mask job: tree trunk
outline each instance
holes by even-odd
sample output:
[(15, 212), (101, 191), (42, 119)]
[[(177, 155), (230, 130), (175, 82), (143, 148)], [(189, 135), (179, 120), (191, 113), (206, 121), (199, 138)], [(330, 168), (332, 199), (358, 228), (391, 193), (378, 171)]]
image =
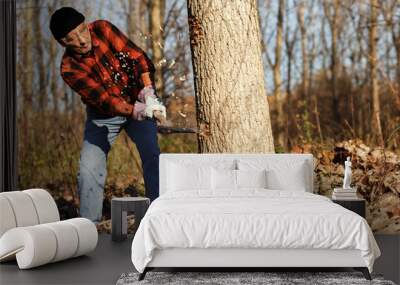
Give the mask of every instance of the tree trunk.
[(140, 27), (140, 1), (138, 0), (128, 0), (127, 22), (128, 30), (128, 37), (136, 44), (141, 48), (144, 49), (146, 48), (144, 39), (141, 32)]
[[(49, 55), (50, 77), (50, 92), (52, 97), (53, 107), (53, 111), (55, 115), (58, 115), (59, 109), (59, 103), (57, 85), (57, 79), (58, 77), (56, 64), (57, 46), (56, 47), (57, 42), (52, 38), (50, 38), (49, 47)], [(53, 4), (48, 6), (48, 11), (49, 17), (55, 10), (55, 4)]]
[(274, 148), (268, 103), (264, 87), (264, 75), (262, 63), (259, 25), (258, 21), (256, 0), (246, 1), (232, 1), (214, 0), (207, 3), (201, 0), (188, 0), (188, 17), (196, 99), (199, 152), (224, 153), (274, 153)]
[(318, 94), (317, 92), (313, 92), (313, 79), (314, 65), (315, 59), (317, 55), (317, 46), (315, 42), (315, 37), (313, 34), (311, 38), (312, 47), (310, 52), (309, 61), (309, 69), (308, 82), (309, 82), (307, 91), (310, 97), (310, 99), (313, 103), (312, 110), (311, 108), (313, 115), (314, 113), (316, 127), (319, 135), (320, 143), (323, 143), (324, 140), (320, 121), (320, 114), (318, 106)]
[(365, 75), (359, 73), (361, 72), (356, 72), (356, 67), (362, 65), (362, 61), (364, 58), (365, 53), (363, 48), (365, 23), (365, 19), (366, 15), (360, 11), (360, 16), (357, 22), (354, 22), (355, 38), (356, 38), (355, 49), (354, 53), (352, 57), (352, 67), (355, 69), (352, 73), (354, 77), (355, 81), (355, 85), (357, 86), (358, 98), (354, 102), (355, 116), (355, 121), (353, 127), (357, 136), (361, 138), (366, 137), (363, 135), (369, 131), (364, 128), (364, 117), (366, 112), (365, 107), (367, 104), (365, 96), (364, 97), (363, 86), (365, 81), (364, 79)]
[(151, 49), (150, 44), (148, 40), (147, 41), (149, 34), (149, 25), (148, 16), (150, 17), (148, 10), (149, 10), (149, 0), (144, 0), (140, 1), (140, 27), (141, 35), (143, 43), (143, 48), (147, 51)]
[(302, 90), (301, 94), (303, 100), (306, 100), (306, 106), (307, 110), (309, 110), (310, 102), (309, 94), (308, 93), (308, 76), (309, 74), (308, 67), (307, 40), (307, 30), (305, 26), (304, 16), (305, 6), (305, 1), (301, 1), (299, 4), (297, 11), (297, 17), (300, 29), (301, 43), (302, 65)]
[(33, 22), (35, 37), (34, 46), (35, 50), (36, 62), (36, 67), (39, 76), (38, 80), (39, 89), (33, 92), (37, 92), (38, 106), (37, 106), (39, 111), (46, 110), (47, 106), (47, 99), (46, 86), (45, 69), (43, 47), (43, 39), (41, 21), (40, 23), (41, 15), (41, 6), (42, 2), (39, 0), (34, 0), (33, 16)]
[[(395, 86), (396, 90), (393, 92), (397, 112), (400, 116), (400, 26), (398, 22), (395, 17), (396, 16), (395, 11), (399, 11), (400, 7), (400, 1), (396, 0), (387, 1), (389, 0), (383, 0), (379, 3), (383, 15), (385, 19), (388, 31), (391, 35), (392, 40), (396, 54), (396, 63), (395, 71), (396, 76), (395, 80), (396, 82)], [(388, 54), (388, 62), (389, 70), (392, 63), (390, 52), (392, 48), (389, 43), (386, 45), (388, 48), (387, 56)], [(390, 71), (388, 70), (387, 74), (390, 74)]]
[(59, 110), (59, 103), (57, 83), (58, 73), (57, 75), (56, 60), (56, 52), (57, 46), (56, 48), (56, 43), (53, 39), (50, 43), (50, 55), (49, 53), (50, 61), (50, 76), (51, 80), (50, 85), (50, 90), (53, 101), (53, 110), (55, 114), (58, 114)]
[(394, 99), (397, 101), (395, 101), (397, 109), (397, 113), (400, 117), (400, 35), (397, 39), (396, 48), (396, 63), (397, 61), (396, 68), (396, 82), (397, 82), (396, 86), (397, 90), (395, 95), (397, 95), (398, 96)]
[(282, 52), (283, 32), (283, 20), (284, 0), (279, 0), (279, 5), (277, 19), (277, 33), (276, 37), (275, 58), (275, 62), (273, 66), (274, 90), (274, 95), (276, 100), (277, 118), (278, 141), (282, 148), (285, 145), (284, 130), (285, 115), (283, 110), (284, 100), (282, 92), (281, 63)]
[[(294, 57), (294, 49), (296, 41), (298, 28), (291, 32), (288, 24), (285, 31), (285, 43), (286, 51), (287, 65), (286, 72), (287, 70), (286, 91), (286, 96), (285, 101), (286, 105), (285, 112), (285, 123), (284, 121), (285, 129), (284, 137), (285, 139), (283, 147), (285, 151), (291, 149), (294, 143), (290, 136), (290, 126), (297, 125), (291, 123), (295, 123), (294, 113), (292, 110), (292, 92), (291, 88), (292, 82), (292, 65), (295, 60)], [(289, 3), (286, 3), (287, 7), (286, 6), (286, 11), (290, 10), (289, 9)]]
[[(64, 81), (63, 82), (63, 93), (64, 108), (64, 112), (67, 118), (69, 115), (69, 110), (70, 112), (69, 104), (70, 90), (69, 85), (68, 87)], [(77, 95), (72, 92), (72, 96), (76, 96)]]
[[(340, 0), (334, 0), (332, 4), (327, 1), (323, 3), (325, 15), (327, 18), (329, 23), (331, 35), (331, 59), (330, 63), (331, 79), (330, 79), (332, 95), (332, 108), (333, 120), (338, 123), (340, 123), (341, 119), (339, 111), (339, 101), (337, 89), (337, 79), (339, 71), (338, 68), (338, 50), (337, 46), (339, 39), (339, 25), (342, 25), (339, 21), (339, 16), (340, 10), (339, 4)], [(333, 11), (330, 11), (332, 7)]]
[[(32, 35), (29, 23), (31, 23), (33, 16), (32, 9), (24, 9), (21, 16), (23, 23), (21, 34), (18, 38), (19, 42), (19, 51), (21, 54), (21, 74), (17, 75), (21, 84), (22, 103), (21, 114), (22, 118), (21, 135), (21, 140), (24, 145), (27, 146), (29, 145), (29, 133), (31, 129), (30, 122), (33, 104), (33, 72), (32, 68), (33, 64), (32, 39)], [(23, 153), (21, 153), (21, 157), (25, 157)], [(28, 2), (28, 6), (33, 3)]]
[(378, 0), (370, 0), (370, 14), (369, 37), (369, 57), (370, 71), (371, 89), (372, 111), (373, 109), (372, 122), (372, 131), (371, 133), (375, 142), (383, 146), (384, 146), (382, 130), (380, 116), (379, 88), (377, 74), (378, 76), (377, 63), (377, 14)]
[(153, 58), (152, 58), (156, 68), (155, 77), (155, 84), (157, 93), (159, 93), (161, 98), (164, 92), (163, 69), (164, 49), (163, 23), (165, 8), (165, 0), (151, 0), (150, 7), (150, 29), (152, 37), (152, 52)]

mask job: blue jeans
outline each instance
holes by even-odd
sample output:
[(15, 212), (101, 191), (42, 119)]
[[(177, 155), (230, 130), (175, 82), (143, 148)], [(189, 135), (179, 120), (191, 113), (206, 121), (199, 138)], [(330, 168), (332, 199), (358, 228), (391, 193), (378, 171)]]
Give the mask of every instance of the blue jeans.
[(87, 116), (84, 134), (84, 139), (80, 155), (79, 164), (79, 171), (77, 176), (78, 184), (78, 192), (80, 199), (80, 216), (87, 218), (96, 223), (100, 221), (102, 216), (103, 198), (104, 188), (107, 172), (106, 166), (108, 153), (112, 145), (116, 139), (122, 128), (124, 128), (127, 134), (136, 145), (141, 158), (142, 164), (145, 188), (145, 195), (152, 201), (158, 197), (159, 193), (159, 157), (160, 151), (157, 136), (157, 125), (154, 118), (150, 118), (140, 121), (121, 116), (106, 116), (96, 113), (91, 107), (87, 106), (86, 111)]

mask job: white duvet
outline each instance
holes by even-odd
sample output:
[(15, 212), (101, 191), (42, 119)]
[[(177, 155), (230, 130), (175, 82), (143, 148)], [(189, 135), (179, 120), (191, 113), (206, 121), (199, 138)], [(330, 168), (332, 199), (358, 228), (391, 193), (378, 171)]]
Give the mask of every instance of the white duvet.
[(305, 192), (295, 191), (285, 191), (261, 189), (243, 189), (234, 191), (183, 191), (166, 193), (152, 202), (133, 239), (131, 256), (133, 264), (138, 271), (142, 273), (146, 266), (152, 259), (154, 249), (162, 249), (172, 247), (186, 248), (190, 247), (201, 248), (303, 248), (331, 249), (359, 249), (370, 273), (375, 259), (380, 256), (380, 252), (369, 226), (364, 218), (334, 203), (326, 197)]

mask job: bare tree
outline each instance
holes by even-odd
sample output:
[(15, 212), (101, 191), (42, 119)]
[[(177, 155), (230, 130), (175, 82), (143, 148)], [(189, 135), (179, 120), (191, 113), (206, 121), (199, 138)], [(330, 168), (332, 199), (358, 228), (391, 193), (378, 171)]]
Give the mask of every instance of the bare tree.
[[(21, 26), (21, 28), (18, 39), (19, 50), (20, 54), (19, 69), (21, 71), (20, 75), (20, 79), (22, 100), (22, 106), (21, 110), (23, 129), (23, 138), (28, 140), (29, 122), (30, 114), (32, 109), (33, 103), (33, 54), (31, 48), (33, 38), (30, 27), (30, 23), (32, 22), (33, 14), (32, 9), (24, 9), (20, 16), (23, 23)], [(31, 4), (28, 2), (22, 6), (27, 6)], [(27, 141), (23, 142), (27, 145)]]
[(35, 54), (35, 66), (37, 71), (38, 77), (38, 83), (39, 89), (34, 91), (37, 92), (38, 102), (36, 102), (38, 105), (38, 110), (45, 110), (47, 107), (47, 93), (45, 89), (47, 84), (45, 77), (45, 66), (44, 62), (43, 41), (44, 39), (42, 34), (41, 15), (42, 15), (41, 10), (41, 6), (42, 2), (39, 0), (34, 0), (32, 9), (33, 15), (34, 38), (35, 38), (34, 44)]
[[(287, 62), (287, 66), (286, 71), (287, 69), (286, 90), (286, 108), (284, 116), (285, 116), (285, 120), (284, 127), (285, 127), (284, 138), (285, 138), (283, 146), (286, 149), (288, 149), (288, 146), (292, 146), (292, 143), (290, 139), (289, 130), (289, 126), (294, 125), (290, 122), (295, 122), (293, 109), (292, 108), (292, 66), (295, 59), (294, 56), (294, 48), (296, 43), (298, 30), (298, 26), (292, 31), (289, 24), (285, 24), (285, 41)], [(290, 9), (288, 2), (287, 1), (286, 15)]]
[(297, 17), (298, 25), (300, 29), (301, 50), (302, 60), (302, 91), (301, 95), (302, 99), (307, 101), (306, 107), (307, 106), (308, 106), (310, 101), (307, 95), (309, 94), (308, 91), (309, 86), (308, 79), (309, 73), (308, 69), (309, 65), (308, 65), (307, 42), (307, 32), (306, 25), (304, 17), (304, 13), (306, 8), (307, 2), (303, 0), (297, 4)]
[(317, 57), (317, 47), (316, 43), (315, 36), (313, 33), (311, 36), (311, 49), (309, 53), (309, 76), (308, 74), (309, 80), (308, 93), (312, 99), (313, 105), (313, 113), (315, 118), (315, 122), (320, 142), (323, 142), (324, 138), (323, 137), (322, 129), (320, 119), (320, 114), (318, 106), (318, 96), (316, 92), (313, 92), (312, 96), (311, 93), (313, 89), (313, 75), (315, 58)]
[(278, 12), (277, 17), (277, 27), (275, 49), (274, 53), (275, 55), (274, 63), (269, 57), (267, 53), (267, 58), (269, 63), (273, 70), (274, 90), (273, 95), (275, 98), (277, 114), (277, 124), (278, 136), (277, 140), (281, 146), (285, 146), (284, 131), (285, 116), (283, 110), (284, 100), (282, 92), (282, 80), (281, 71), (283, 36), (284, 10), (285, 4), (285, 0), (279, 0)]
[(152, 39), (152, 58), (156, 68), (155, 77), (155, 82), (157, 93), (161, 95), (164, 93), (163, 67), (165, 59), (163, 49), (164, 51), (164, 37), (163, 32), (164, 30), (163, 23), (165, 11), (165, 0), (150, 0), (150, 28)]
[[(56, 116), (59, 112), (59, 100), (57, 84), (57, 79), (58, 77), (56, 63), (57, 47), (57, 43), (54, 39), (50, 39), (49, 44), (49, 63), (50, 71), (49, 69), (50, 75), (50, 91), (52, 98), (53, 106), (53, 110)], [(49, 17), (55, 10), (55, 5), (56, 4), (52, 3), (53, 4), (48, 6), (48, 11)]]
[(132, 41), (143, 49), (146, 49), (146, 44), (143, 35), (143, 33), (140, 28), (141, 26), (141, 18), (140, 9), (141, 1), (139, 0), (122, 0), (123, 11), (127, 12), (126, 17), (127, 15), (127, 34), (128, 36)]
[(211, 1), (195, 0), (188, 0), (188, 18), (190, 34), (197, 112), (197, 122), (199, 131), (198, 142), (200, 152), (232, 152), (237, 153), (258, 152), (265, 153), (274, 152), (274, 148), (268, 104), (264, 88), (264, 79), (261, 54), (260, 35), (256, 1), (231, 1), (215, 0)]
[(371, 131), (372, 135), (376, 140), (376, 142), (382, 146), (384, 145), (380, 115), (379, 89), (378, 80), (378, 73), (377, 66), (378, 62), (377, 51), (377, 43), (378, 39), (377, 34), (377, 16), (378, 0), (370, 0), (370, 21), (368, 31), (369, 29), (369, 59), (370, 71), (371, 89), (372, 107), (373, 111), (372, 120), (372, 127)]
[[(387, 27), (389, 30), (396, 54), (396, 63), (395, 67), (396, 69), (396, 73), (395, 82), (397, 82), (396, 87), (397, 98), (395, 100), (396, 105), (398, 114), (400, 115), (400, 23), (400, 19), (398, 15), (397, 18), (395, 12), (400, 10), (400, 2), (397, 0), (379, 0), (379, 6), (385, 19)], [(390, 54), (390, 43), (387, 46)]]
[(337, 84), (337, 79), (339, 75), (339, 67), (338, 46), (338, 42), (342, 26), (341, 24), (340, 3), (341, 0), (334, 0), (332, 1), (323, 1), (323, 7), (325, 16), (328, 21), (331, 33), (330, 53), (331, 57), (330, 64), (331, 77), (330, 80), (331, 84), (332, 100), (332, 105), (333, 121), (340, 122), (339, 102), (339, 98)]

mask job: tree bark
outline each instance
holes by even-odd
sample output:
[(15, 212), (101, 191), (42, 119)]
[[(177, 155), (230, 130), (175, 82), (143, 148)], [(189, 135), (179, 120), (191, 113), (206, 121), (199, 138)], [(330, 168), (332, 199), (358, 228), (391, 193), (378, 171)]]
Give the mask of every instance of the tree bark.
[(47, 99), (48, 101), (46, 90), (46, 84), (47, 84), (45, 76), (45, 69), (43, 47), (43, 39), (41, 21), (40, 23), (41, 17), (41, 6), (42, 2), (39, 0), (35, 0), (33, 4), (34, 4), (34, 8), (30, 8), (33, 10), (33, 22), (35, 38), (34, 44), (36, 60), (35, 58), (36, 66), (39, 76), (38, 80), (39, 89), (34, 91), (38, 93), (37, 96), (39, 102), (35, 102), (38, 104), (38, 110), (46, 110), (47, 106)]
[(315, 42), (315, 38), (314, 33), (311, 38), (311, 41), (312, 45), (311, 50), (309, 53), (309, 72), (308, 79), (309, 77), (308, 91), (307, 91), (312, 101), (313, 105), (311, 110), (315, 118), (315, 122), (318, 133), (319, 139), (322, 144), (324, 140), (320, 121), (320, 114), (318, 104), (318, 93), (313, 91), (313, 81), (314, 65), (315, 59), (317, 56), (317, 46)]
[(308, 84), (309, 86), (308, 79), (309, 72), (308, 69), (309, 65), (308, 65), (307, 42), (307, 30), (305, 26), (304, 16), (305, 6), (306, 5), (305, 1), (301, 1), (298, 5), (297, 12), (297, 18), (299, 25), (300, 29), (301, 43), (302, 65), (302, 87), (301, 85), (302, 90), (301, 94), (303, 100), (306, 100), (306, 107), (309, 111), (310, 100), (308, 90)]
[[(396, 89), (393, 93), (395, 101), (397, 112), (400, 116), (400, 25), (398, 21), (396, 21), (395, 15), (395, 11), (398, 11), (400, 8), (400, 4), (398, 0), (390, 0), (392, 1), (384, 0), (380, 0), (379, 4), (386, 22), (387, 27), (389, 30), (396, 54), (396, 65), (395, 69), (396, 75), (395, 79), (396, 83)], [(387, 45), (389, 51), (387, 56), (390, 56), (391, 47), (389, 43)]]
[(289, 33), (287, 33), (286, 43), (287, 65), (287, 69), (286, 67), (287, 72), (286, 95), (286, 99), (285, 122), (285, 132), (284, 134), (285, 142), (283, 146), (286, 150), (291, 148), (293, 145), (292, 141), (290, 138), (290, 129), (291, 123), (295, 121), (293, 117), (292, 102), (292, 92), (291, 88), (292, 80), (292, 72), (293, 52), (293, 48), (295, 42), (293, 38), (291, 39), (288, 38)]
[(145, 42), (140, 29), (140, 1), (138, 0), (128, 0), (128, 4), (127, 19), (128, 32), (127, 33), (129, 38), (142, 49), (146, 49)]
[(150, 17), (149, 12), (149, 0), (141, 0), (140, 3), (140, 27), (141, 35), (143, 43), (143, 48), (147, 51), (151, 49), (150, 44), (148, 40), (147, 40), (149, 36), (149, 21), (148, 17)]
[[(57, 84), (57, 79), (58, 77), (56, 64), (57, 46), (56, 47), (57, 42), (52, 38), (50, 38), (49, 49), (49, 55), (50, 77), (50, 90), (52, 98), (53, 106), (53, 111), (55, 115), (58, 115), (59, 111), (59, 100)], [(55, 5), (53, 4), (48, 6), (49, 17), (55, 10)]]
[(165, 0), (151, 0), (150, 5), (150, 29), (152, 37), (152, 49), (153, 61), (155, 64), (156, 69), (155, 76), (155, 84), (157, 93), (160, 94), (160, 98), (164, 92), (163, 67), (164, 51), (164, 47), (163, 22), (165, 10)]
[(378, 0), (370, 0), (370, 14), (369, 37), (369, 61), (370, 69), (371, 91), (372, 107), (373, 111), (372, 120), (372, 131), (371, 133), (376, 142), (382, 146), (384, 146), (382, 130), (380, 116), (379, 88), (378, 82), (377, 57), (377, 14)]
[(284, 100), (282, 92), (282, 87), (281, 64), (282, 53), (283, 35), (283, 14), (285, 2), (284, 0), (279, 0), (279, 3), (277, 19), (277, 30), (275, 52), (275, 61), (273, 67), (274, 89), (274, 95), (276, 100), (277, 118), (278, 140), (279, 143), (283, 148), (285, 144), (284, 129), (285, 115), (283, 110)]
[(215, 0), (206, 2), (202, 0), (188, 0), (188, 15), (196, 100), (199, 152), (232, 153), (274, 153), (274, 148), (268, 102), (264, 87), (264, 75), (261, 56), (260, 33), (257, 12), (256, 0), (246, 1), (231, 1)]
[(355, 50), (351, 56), (352, 65), (352, 70), (351, 72), (354, 77), (356, 88), (357, 86), (357, 100), (354, 100), (354, 122), (352, 127), (358, 137), (363, 138), (368, 131), (365, 127), (364, 117), (367, 112), (365, 105), (368, 105), (366, 101), (363, 90), (366, 75), (357, 71), (357, 67), (361, 66), (363, 60), (366, 53), (364, 50), (363, 44), (365, 40), (364, 37), (364, 32), (366, 24), (366, 20), (368, 16), (361, 10), (361, 4), (358, 4), (359, 14), (358, 20), (355, 16), (351, 17), (355, 34)]
[[(291, 149), (293, 145), (290, 135), (290, 126), (294, 125), (290, 123), (295, 123), (294, 113), (292, 109), (292, 95), (293, 95), (291, 87), (292, 83), (292, 66), (295, 61), (294, 54), (294, 49), (298, 31), (298, 27), (292, 32), (289, 26), (290, 25), (286, 25), (285, 36), (285, 42), (287, 63), (286, 72), (287, 70), (286, 91), (286, 96), (285, 101), (286, 105), (285, 112), (284, 117), (285, 115), (285, 120), (284, 125), (285, 129), (284, 138), (285, 138), (284, 142), (285, 142), (283, 146), (285, 150)], [(286, 3), (287, 7), (286, 6), (286, 11), (290, 10), (289, 9), (289, 3)]]
[[(21, 19), (23, 23), (21, 30), (20, 37), (17, 37), (18, 42), (19, 46), (19, 51), (21, 55), (21, 59), (20, 68), (21, 73), (16, 75), (20, 79), (22, 99), (22, 106), (20, 114), (22, 118), (21, 134), (20, 138), (23, 145), (28, 146), (29, 144), (30, 120), (32, 111), (33, 103), (33, 72), (32, 68), (33, 64), (32, 49), (32, 34), (29, 25), (32, 21), (32, 9), (24, 9), (21, 13)], [(21, 153), (21, 157), (24, 157), (24, 153)], [(28, 1), (28, 5), (32, 4)]]
[(332, 108), (333, 120), (340, 123), (341, 119), (339, 111), (339, 101), (337, 89), (337, 79), (339, 74), (338, 63), (338, 49), (337, 47), (339, 39), (339, 25), (341, 25), (339, 17), (339, 6), (340, 0), (332, 0), (333, 3), (323, 2), (324, 12), (329, 24), (331, 33), (331, 59), (330, 63), (331, 79), (330, 77), (332, 96)]

